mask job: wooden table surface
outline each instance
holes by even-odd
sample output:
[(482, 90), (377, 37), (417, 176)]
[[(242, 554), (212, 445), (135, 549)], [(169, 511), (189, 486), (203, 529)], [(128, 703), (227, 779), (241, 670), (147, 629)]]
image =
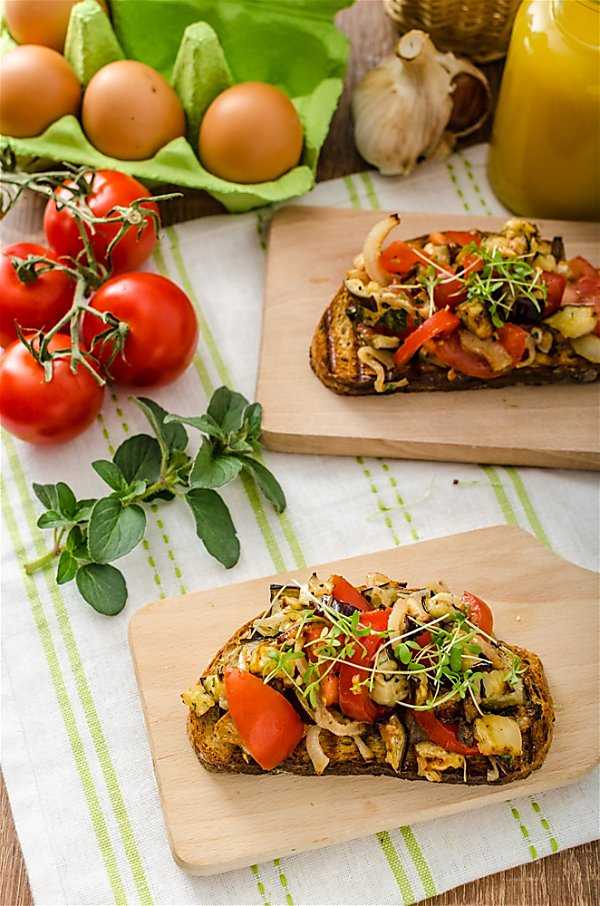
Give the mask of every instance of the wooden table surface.
[[(594, 842), (460, 887), (427, 901), (427, 906), (551, 906), (600, 906), (600, 843)], [(340, 13), (337, 22), (352, 41), (352, 51), (346, 87), (321, 157), (318, 173), (320, 181), (366, 168), (353, 146), (349, 107), (351, 88), (367, 69), (371, 68), (393, 45), (394, 31), (378, 0), (358, 0), (353, 7)], [(4, 784), (0, 774), (0, 906), (30, 906), (33, 902)], [(182, 199), (171, 204), (163, 219), (169, 223), (221, 211), (221, 207), (204, 193), (189, 193)], [(24, 239), (40, 207), (22, 198), (18, 209), (11, 217), (11, 234), (21, 223)], [(501, 69), (499, 63), (484, 67), (494, 88), (498, 85)], [(489, 125), (481, 130), (472, 140), (481, 140), (488, 135)]]

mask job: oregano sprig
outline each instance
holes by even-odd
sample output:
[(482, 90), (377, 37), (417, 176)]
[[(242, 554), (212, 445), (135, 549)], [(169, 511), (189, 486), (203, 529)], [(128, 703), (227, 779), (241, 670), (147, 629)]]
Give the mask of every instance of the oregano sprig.
[[(127, 599), (127, 586), (123, 574), (112, 563), (128, 554), (143, 540), (146, 529), (146, 505), (183, 498), (191, 510), (197, 534), (207, 551), (227, 568), (235, 567), (240, 555), (240, 544), (228, 507), (217, 491), (245, 472), (280, 514), (286, 507), (285, 495), (278, 481), (260, 460), (262, 407), (257, 403), (250, 403), (239, 393), (222, 386), (213, 394), (206, 413), (197, 417), (171, 415), (152, 399), (141, 397), (134, 399), (148, 420), (154, 434), (138, 434), (124, 440), (110, 460), (98, 459), (90, 465), (111, 491), (96, 499), (78, 499), (66, 483), (33, 485), (34, 492), (45, 509), (38, 521), (38, 527), (53, 530), (53, 546), (45, 555), (24, 568), (30, 574), (57, 561), (56, 581), (60, 585), (74, 580), (82, 597), (101, 614), (114, 615), (122, 611)], [(188, 451), (189, 439), (185, 424), (202, 431), (201, 445), (194, 457)]]

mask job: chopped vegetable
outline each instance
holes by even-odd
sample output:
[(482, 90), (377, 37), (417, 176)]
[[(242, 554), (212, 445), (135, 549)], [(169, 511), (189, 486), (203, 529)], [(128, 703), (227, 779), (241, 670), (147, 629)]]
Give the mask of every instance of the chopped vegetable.
[(430, 740), (440, 746), (445, 750), (463, 755), (474, 755), (479, 754), (479, 750), (477, 746), (468, 746), (462, 743), (458, 738), (455, 730), (450, 726), (443, 723), (436, 717), (432, 711), (422, 711), (414, 710), (413, 715), (415, 720), (422, 730), (426, 733)]
[(429, 318), (412, 333), (408, 337), (394, 355), (394, 363), (399, 368), (405, 365), (418, 350), (422, 346), (428, 341), (442, 334), (450, 334), (460, 326), (460, 319), (448, 309), (442, 309)]
[(522, 754), (522, 742), (521, 731), (516, 720), (510, 717), (499, 715), (486, 715), (476, 719), (474, 723), (474, 731), (480, 753), (487, 755), (510, 755), (514, 756)]

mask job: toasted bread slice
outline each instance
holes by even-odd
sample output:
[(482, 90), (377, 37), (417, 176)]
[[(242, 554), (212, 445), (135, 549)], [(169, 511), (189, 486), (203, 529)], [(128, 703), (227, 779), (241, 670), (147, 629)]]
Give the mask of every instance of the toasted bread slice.
[[(522, 753), (508, 762), (479, 755), (458, 759), (456, 766), (442, 767), (439, 775), (426, 777), (419, 769), (415, 745), (427, 739), (407, 708), (397, 709), (404, 731), (403, 749), (398, 767), (392, 766), (379, 723), (370, 724), (361, 736), (363, 755), (351, 736), (338, 736), (324, 729), (320, 730), (320, 744), (329, 761), (325, 773), (329, 775), (383, 775), (409, 780), (433, 779), (448, 783), (484, 784), (488, 783), (505, 784), (525, 777), (542, 765), (551, 742), (554, 718), (553, 704), (541, 662), (538, 656), (524, 649), (498, 642), (508, 651), (520, 658), (525, 705), (520, 710)], [(307, 750), (306, 737), (302, 739), (290, 755), (272, 771), (264, 771), (242, 746), (234, 728), (225, 725), (227, 713), (216, 704), (200, 716), (191, 706), (187, 722), (189, 738), (200, 762), (208, 770), (215, 772), (252, 774), (287, 773), (315, 777), (317, 773)], [(251, 635), (254, 621), (248, 621), (219, 651), (199, 679), (222, 674), (226, 667), (237, 664), (240, 648)], [(288, 689), (287, 696), (297, 708), (308, 728), (312, 723)], [(286, 695), (286, 690), (275, 681), (274, 685)]]
[[(498, 353), (502, 354), (502, 344), (496, 341), (496, 373), (475, 377), (449, 367), (437, 358), (431, 349), (422, 349), (399, 369), (393, 362), (394, 345), (383, 344), (385, 378), (377, 382), (375, 370), (367, 360), (372, 352), (371, 339), (375, 333), (383, 333), (383, 340), (390, 336), (389, 329), (377, 330), (386, 312), (403, 309), (398, 297), (385, 296), (388, 287), (373, 281), (360, 263), (349, 270), (344, 281), (320, 319), (310, 345), (310, 364), (315, 374), (324, 385), (338, 394), (351, 395), (488, 388), (493, 389), (519, 384), (537, 385), (592, 382), (600, 376), (597, 347), (585, 358), (571, 342), (582, 335), (569, 324), (563, 325), (552, 315), (544, 314), (545, 296), (540, 294), (532, 321), (529, 315), (513, 315), (511, 306), (524, 301), (516, 298), (496, 309), (493, 296), (476, 297), (474, 304), (481, 302), (476, 318), (470, 316), (465, 292), (462, 305), (453, 306), (461, 321), (460, 335), (473, 344), (482, 340), (489, 345), (487, 352), (479, 342), (478, 360), (485, 363), (491, 340), (498, 337), (496, 331), (502, 322), (496, 320), (499, 310), (503, 317), (516, 322), (527, 337), (527, 347), (520, 360), (498, 362)], [(536, 261), (531, 285), (544, 285), (543, 267), (561, 268), (560, 274), (569, 273), (570, 265), (564, 258), (563, 242), (558, 237), (551, 242), (541, 239), (536, 226), (525, 221), (509, 221), (502, 232), (475, 231), (481, 250), (486, 242), (495, 243), (518, 261)], [(408, 308), (419, 323), (431, 316), (433, 304), (416, 278), (427, 265), (423, 249), (430, 249), (427, 235), (408, 241), (423, 258), (401, 282)], [(594, 311), (598, 278), (585, 277), (579, 284), (573, 277), (569, 292), (579, 298), (574, 309)], [(448, 243), (447, 258), (437, 265), (436, 277), (444, 283), (444, 274), (458, 270), (468, 282), (475, 274), (464, 276), (459, 245)], [(593, 314), (582, 332), (594, 330)], [(533, 329), (544, 331), (544, 336), (534, 339)], [(589, 273), (600, 272), (586, 262)], [(592, 333), (589, 340), (598, 347)], [(549, 274), (560, 281), (565, 277)], [(366, 312), (367, 322), (361, 324)]]

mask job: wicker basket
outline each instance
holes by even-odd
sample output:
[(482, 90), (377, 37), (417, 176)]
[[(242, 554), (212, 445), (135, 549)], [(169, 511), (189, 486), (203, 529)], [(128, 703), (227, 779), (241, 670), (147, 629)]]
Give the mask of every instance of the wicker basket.
[(441, 50), (468, 56), (481, 63), (499, 58), (506, 54), (512, 26), (516, 12), (521, 0), (383, 0), (386, 12), (397, 24), (399, 30), (403, 33), (415, 28), (428, 32), (435, 45)]

